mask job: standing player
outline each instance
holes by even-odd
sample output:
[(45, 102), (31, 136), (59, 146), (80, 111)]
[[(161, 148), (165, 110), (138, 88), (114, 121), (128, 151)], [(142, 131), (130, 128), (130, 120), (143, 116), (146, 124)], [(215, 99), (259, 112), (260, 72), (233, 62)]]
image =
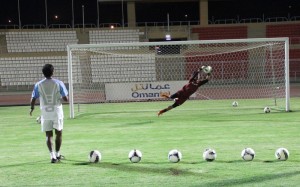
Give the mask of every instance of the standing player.
[(202, 68), (201, 68), (197, 71), (195, 71), (187, 84), (183, 86), (183, 88), (178, 91), (174, 94), (170, 96), (168, 95), (161, 95), (166, 98), (174, 99), (174, 104), (158, 112), (158, 116), (159, 116), (168, 111), (184, 103), (192, 94), (196, 92), (198, 88), (209, 81), (210, 77), (210, 73), (206, 74), (205, 80), (204, 78), (202, 81), (200, 74), (200, 73), (202, 70)]
[[(45, 77), (46, 78), (36, 83), (32, 92), (31, 105), (30, 115), (32, 115), (36, 101), (39, 97), (40, 102), (41, 116), (41, 125), (42, 131), (46, 133), (46, 142), (51, 158), (51, 163), (55, 163), (64, 157), (60, 153), (60, 149), (62, 142), (63, 116), (62, 100), (68, 101), (68, 92), (63, 82), (59, 80), (51, 78), (53, 74), (54, 70), (53, 65), (49, 64), (44, 64), (42, 71)], [(55, 142), (55, 153), (53, 147), (53, 130), (55, 130), (56, 137)]]

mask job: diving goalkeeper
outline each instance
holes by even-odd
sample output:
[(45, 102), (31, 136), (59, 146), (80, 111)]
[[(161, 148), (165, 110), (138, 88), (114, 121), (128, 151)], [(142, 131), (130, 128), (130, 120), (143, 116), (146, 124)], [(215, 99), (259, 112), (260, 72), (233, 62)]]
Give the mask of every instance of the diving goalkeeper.
[(202, 70), (202, 68), (201, 68), (197, 71), (195, 71), (187, 84), (183, 86), (183, 88), (178, 91), (174, 94), (170, 96), (168, 95), (162, 95), (162, 97), (167, 98), (173, 99), (174, 100), (174, 104), (158, 112), (158, 116), (159, 116), (168, 111), (184, 103), (192, 94), (196, 92), (199, 87), (207, 83), (210, 79), (210, 73), (207, 73), (205, 79), (201, 79), (201, 71), (204, 73)]

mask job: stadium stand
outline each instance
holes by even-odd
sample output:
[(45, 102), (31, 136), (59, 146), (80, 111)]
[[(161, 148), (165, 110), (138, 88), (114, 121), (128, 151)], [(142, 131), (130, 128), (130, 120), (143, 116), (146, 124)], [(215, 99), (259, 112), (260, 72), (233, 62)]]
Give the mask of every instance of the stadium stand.
[[(55, 77), (56, 77), (68, 84), (67, 61), (66, 46), (69, 44), (78, 44), (80, 39), (82, 39), (81, 43), (86, 43), (84, 38), (88, 36), (90, 44), (109, 43), (140, 42), (140, 36), (144, 34), (137, 29), (101, 30), (91, 30), (86, 33), (79, 33), (75, 30), (70, 31), (65, 29), (55, 30), (45, 30), (28, 29), (24, 30), (12, 30), (0, 32), (3, 38), (1, 44), (5, 50), (1, 50), (1, 54), (6, 54), (0, 56), (0, 80), (1, 90), (30, 90), (36, 81), (43, 78), (41, 71), (42, 64), (50, 63), (54, 65), (55, 69)], [(144, 75), (150, 75), (144, 78), (148, 80), (155, 77), (155, 70), (154, 68), (155, 63), (151, 63), (153, 67), (146, 68), (142, 68)], [(134, 75), (125, 75), (121, 78), (128, 79), (126, 78), (134, 79)], [(135, 68), (136, 65), (129, 65), (123, 68)], [(97, 63), (97, 58), (91, 58), (92, 62)], [(93, 77), (95, 81), (100, 80), (95, 77)]]
[(290, 39), (290, 43), (293, 44), (300, 44), (300, 24), (275, 24), (277, 25), (271, 24), (273, 25), (267, 25), (266, 28), (266, 36), (269, 37), (289, 37)]
[[(151, 55), (147, 54), (147, 56), (142, 54), (139, 56), (131, 56), (130, 62), (124, 63), (123, 62), (124, 59), (122, 57), (114, 56), (107, 56), (104, 58), (100, 56), (95, 55), (91, 56), (91, 61), (92, 69), (91, 67), (92, 74), (92, 78), (93, 82), (109, 82), (140, 81), (156, 81), (155, 57), (155, 55)], [(99, 65), (101, 65), (101, 69), (98, 69)]]
[(139, 31), (138, 29), (124, 29), (120, 30), (90, 30), (89, 33), (89, 42), (90, 44), (109, 43), (126, 43), (139, 42), (140, 40), (140, 35), (143, 35), (144, 33)]
[(48, 63), (54, 64), (55, 68), (55, 77), (62, 80), (66, 82), (68, 81), (67, 66), (67, 56), (43, 56), (41, 57), (14, 57), (0, 58), (0, 64), (1, 86), (14, 86), (18, 87), (23, 86), (28, 86), (32, 87), (36, 81), (43, 78), (41, 71), (41, 65)]
[(78, 40), (75, 31), (66, 31), (62, 30), (64, 31), (25, 31), (7, 32), (6, 34), (7, 48), (8, 52), (12, 53), (13, 52), (41, 52), (62, 51), (66, 51), (66, 45), (70, 44), (74, 44), (78, 43)]
[[(144, 41), (144, 39), (155, 39), (160, 37), (164, 37), (164, 33), (162, 29), (128, 28), (117, 28), (113, 29), (103, 28), (99, 29), (91, 28), (83, 32), (79, 29), (69, 30), (71, 29), (42, 29), (0, 30), (0, 48), (0, 66), (1, 70), (0, 78), (1, 90), (15, 89), (17, 85), (18, 90), (28, 87), (26, 90), (30, 90), (34, 82), (41, 78), (41, 74), (40, 69), (43, 64), (48, 63), (53, 63), (56, 68), (56, 76), (64, 81), (68, 84), (67, 73), (67, 60), (66, 47), (68, 44), (87, 43), (93, 44), (110, 43), (119, 43)], [(290, 37), (291, 42), (290, 49), (290, 74), (293, 81), (298, 81), (300, 76), (300, 42), (296, 40), (300, 38), (300, 26), (299, 22), (287, 23), (271, 23), (243, 24), (210, 25), (206, 26), (195, 25), (190, 28), (189, 33), (182, 35), (185, 33), (178, 32), (173, 35), (179, 38), (185, 38), (189, 34), (188, 40), (194, 40), (198, 39), (203, 40), (246, 38), (253, 37), (255, 32), (260, 32), (258, 37)], [(146, 80), (154, 79), (155, 75), (153, 68), (151, 64), (148, 69), (141, 69), (144, 75), (150, 75), (144, 79)], [(136, 80), (135, 76), (125, 75), (121, 78)], [(92, 57), (91, 61), (94, 63), (101, 63), (97, 57)], [(94, 82), (101, 82), (102, 77), (92, 77)], [(236, 77), (246, 76), (241, 74)], [(132, 68), (124, 66), (125, 69)], [(234, 75), (225, 75), (229, 77)]]
[(234, 39), (248, 38), (247, 31), (247, 26), (231, 26), (221, 27), (217, 26), (219, 27), (208, 27), (194, 28), (192, 29), (192, 33), (194, 33), (198, 34), (198, 39), (201, 40), (208, 40), (227, 39), (231, 39), (236, 38)]
[[(243, 25), (229, 24), (221, 26), (219, 25), (212, 25), (205, 27), (195, 26), (191, 31), (195, 39), (205, 40), (226, 39), (250, 38), (254, 36), (265, 37), (269, 38), (274, 37), (289, 37), (290, 43), (290, 52), (289, 50), (290, 58), (290, 73), (291, 81), (297, 81), (297, 79), (300, 75), (300, 24), (296, 22), (282, 23), (269, 23), (253, 24)], [(260, 30), (259, 34), (255, 33)]]
[(290, 23), (284, 23), (282, 24), (271, 24), (266, 26), (266, 37), (289, 37), (290, 43), (290, 49), (289, 53), (290, 59), (290, 73), (291, 81), (295, 81), (300, 75), (300, 24), (298, 23), (294, 24)]
[(290, 73), (291, 81), (295, 81), (298, 79), (296, 78), (300, 76), (300, 50), (299, 48), (297, 49), (290, 49)]
[[(244, 79), (248, 77), (248, 69), (249, 63), (248, 59), (250, 54), (246, 51), (239, 51), (235, 53), (234, 54), (234, 55), (227, 57), (229, 58), (224, 59), (223, 54), (218, 54), (213, 56), (205, 55), (200, 55), (206, 53), (198, 53), (200, 52), (192, 53), (188, 53), (184, 54), (189, 58), (186, 58), (187, 63), (186, 65), (186, 69), (191, 71), (187, 72), (186, 79), (188, 79), (190, 75), (193, 71), (194, 62), (203, 62), (209, 64), (213, 67), (214, 67), (214, 79), (218, 79), (222, 80), (227, 79)], [(231, 69), (236, 68), (238, 67), (235, 72), (232, 72)], [(188, 57), (192, 55), (196, 57), (192, 57), (194, 58)], [(236, 64), (239, 63), (239, 65)], [(194, 55), (197, 54), (196, 56)]]

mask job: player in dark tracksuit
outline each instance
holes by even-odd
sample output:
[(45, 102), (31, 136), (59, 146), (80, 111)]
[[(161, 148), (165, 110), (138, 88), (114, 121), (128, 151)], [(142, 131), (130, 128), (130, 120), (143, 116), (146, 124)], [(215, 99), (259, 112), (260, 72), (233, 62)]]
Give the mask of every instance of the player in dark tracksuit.
[(174, 104), (158, 112), (158, 116), (159, 116), (168, 111), (184, 103), (192, 94), (196, 92), (198, 88), (209, 81), (210, 77), (210, 73), (206, 74), (206, 75), (205, 79), (202, 80), (200, 76), (200, 73), (202, 69), (197, 70), (199, 71), (195, 71), (187, 84), (183, 86), (183, 88), (178, 91), (174, 94), (170, 96), (166, 95), (161, 95), (166, 98), (174, 99)]

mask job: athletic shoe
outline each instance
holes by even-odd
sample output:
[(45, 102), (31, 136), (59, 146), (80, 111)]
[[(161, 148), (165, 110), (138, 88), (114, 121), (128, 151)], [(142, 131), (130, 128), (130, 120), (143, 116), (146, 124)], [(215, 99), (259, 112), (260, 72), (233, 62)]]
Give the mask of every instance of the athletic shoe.
[(57, 159), (53, 158), (51, 159), (51, 163), (57, 163), (59, 161)]
[(58, 161), (63, 160), (66, 158), (62, 155), (61, 155), (58, 157), (57, 158)]

